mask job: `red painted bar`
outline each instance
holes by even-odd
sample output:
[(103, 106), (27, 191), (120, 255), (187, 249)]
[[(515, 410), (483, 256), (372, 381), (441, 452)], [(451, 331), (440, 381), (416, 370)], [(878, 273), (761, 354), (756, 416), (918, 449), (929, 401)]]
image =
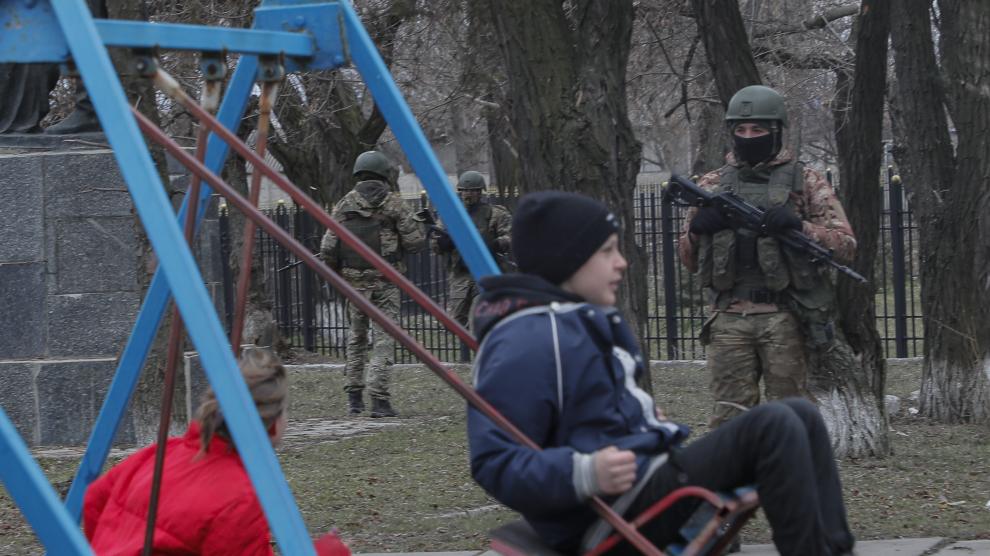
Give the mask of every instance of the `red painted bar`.
[[(312, 253), (211, 171), (184, 150), (138, 111), (131, 108), (140, 128), (154, 141), (162, 145), (181, 163), (209, 184), (245, 215), (256, 223), (347, 298), (411, 352), (469, 403), (513, 437), (519, 443), (533, 450), (541, 450), (538, 446), (455, 374), (446, 368), (440, 360), (408, 334), (403, 328), (389, 318), (359, 292)], [(603, 501), (596, 497), (591, 500), (593, 508), (621, 534), (647, 556), (664, 556), (661, 552)], [(379, 257), (377, 258), (394, 273), (399, 274)], [(234, 148), (240, 141), (234, 137), (230, 145)], [(365, 245), (355, 238), (356, 243), (370, 252)]]

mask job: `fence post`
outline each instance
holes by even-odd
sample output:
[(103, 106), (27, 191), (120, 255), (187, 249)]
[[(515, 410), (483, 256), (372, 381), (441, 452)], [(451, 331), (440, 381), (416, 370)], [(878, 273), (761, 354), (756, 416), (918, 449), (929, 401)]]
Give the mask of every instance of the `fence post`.
[(900, 176), (894, 174), (893, 166), (888, 166), (887, 170), (889, 186), (888, 190), (890, 211), (892, 274), (894, 297), (895, 351), (898, 358), (907, 357), (906, 306), (906, 287), (903, 218), (903, 203), (902, 186)]
[[(316, 301), (313, 286), (315, 278), (313, 271), (306, 265), (297, 265), (301, 273), (301, 293), (300, 297), (301, 305), (303, 345), (304, 349), (311, 352), (315, 351), (314, 324), (314, 305)], [(295, 206), (294, 212), (297, 219), (297, 226), (296, 233), (297, 237), (308, 249), (313, 249), (313, 243), (310, 237), (311, 224), (309, 214)]]
[[(277, 295), (279, 310), (279, 321), (284, 328), (283, 333), (288, 335), (291, 343), (291, 331), (292, 327), (291, 312), (291, 284), (290, 275), (291, 269), (285, 268), (289, 266), (287, 250), (280, 244), (272, 241), (275, 250)], [(282, 229), (289, 229), (286, 211), (284, 203), (278, 202), (275, 211), (276, 222)], [(259, 227), (258, 233), (262, 233)]]
[(677, 290), (674, 278), (676, 271), (674, 256), (674, 239), (672, 203), (665, 193), (661, 198), (662, 255), (663, 259), (665, 320), (667, 332), (667, 357), (672, 360), (677, 358), (678, 349), (677, 302)]
[(223, 285), (223, 290), (224, 312), (226, 327), (226, 332), (228, 336), (232, 327), (234, 302), (234, 289), (233, 278), (231, 270), (230, 233), (230, 223), (228, 211), (226, 203), (220, 206), (218, 222), (220, 241), (221, 270)]

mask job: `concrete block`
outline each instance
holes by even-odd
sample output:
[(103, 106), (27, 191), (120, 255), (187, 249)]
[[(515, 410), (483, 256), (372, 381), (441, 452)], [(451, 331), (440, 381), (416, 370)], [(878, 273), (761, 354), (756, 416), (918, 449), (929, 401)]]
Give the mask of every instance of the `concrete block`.
[[(167, 171), (169, 175), (188, 173), (188, 170), (184, 165), (179, 162), (170, 154), (166, 152), (165, 154), (167, 165)], [(185, 150), (191, 155), (195, 156), (195, 147), (186, 147)]]
[[(51, 362), (42, 362), (36, 381), (39, 401), (39, 444), (44, 445), (81, 445), (87, 442), (113, 377), (116, 366), (114, 359), (80, 359)], [(119, 427), (115, 440), (116, 444), (134, 444), (134, 433), (132, 421), (126, 414)]]
[(196, 258), (205, 282), (222, 282), (222, 259), (220, 247), (219, 225), (217, 220), (203, 219), (196, 242)]
[(101, 293), (53, 295), (48, 297), (48, 338), (50, 355), (56, 357), (115, 357), (120, 353), (133, 325), (141, 300), (138, 292)]
[[(184, 355), (184, 373), (183, 380), (185, 388), (185, 395), (187, 414), (192, 417), (196, 409), (202, 401), (204, 396), (209, 389), (210, 385), (201, 361), (197, 352), (186, 352)], [(242, 350), (255, 347), (250, 344), (242, 344)]]
[(939, 551), (935, 553), (935, 556), (990, 556), (990, 540), (976, 540), (972, 541), (959, 541), (943, 548)]
[(138, 289), (137, 276), (137, 241), (134, 231), (134, 223), (131, 217), (118, 218), (99, 218), (67, 219), (56, 222), (54, 228), (56, 282), (58, 294), (120, 291), (133, 291)]
[(42, 166), (40, 157), (16, 156), (1, 156), (0, 161), (0, 239), (0, 263), (11, 262), (32, 262), (41, 260), (43, 256), (44, 236), (42, 193), (43, 189)]
[[(943, 539), (939, 538), (914, 538), (910, 539), (900, 539), (865, 541), (856, 542), (855, 553), (860, 556), (921, 556), (938, 544)], [(779, 553), (772, 544), (763, 544), (761, 545), (743, 545), (740, 554), (747, 556), (775, 556)]]
[(132, 216), (133, 204), (112, 152), (108, 150), (83, 153), (67, 153), (45, 157), (45, 195), (46, 217), (51, 218), (80, 217), (116, 217)]
[[(191, 175), (187, 174), (173, 174), (168, 177), (172, 191), (183, 192), (187, 191), (191, 181)], [(175, 196), (181, 199), (182, 196), (177, 195)]]
[(0, 359), (38, 358), (46, 355), (46, 328), (44, 262), (18, 264), (0, 264), (0, 306), (2, 310), (0, 321)]
[(28, 445), (36, 445), (39, 439), (37, 405), (37, 401), (34, 385), (35, 376), (39, 369), (41, 362), (8, 361), (0, 363), (0, 378), (3, 382), (5, 388), (0, 389), (0, 405), (14, 424), (20, 435)]
[(498, 554), (490, 551), (484, 553), (477, 551), (456, 551), (452, 552), (424, 552), (402, 553), (365, 553), (354, 555), (357, 556), (476, 556), (488, 554)]

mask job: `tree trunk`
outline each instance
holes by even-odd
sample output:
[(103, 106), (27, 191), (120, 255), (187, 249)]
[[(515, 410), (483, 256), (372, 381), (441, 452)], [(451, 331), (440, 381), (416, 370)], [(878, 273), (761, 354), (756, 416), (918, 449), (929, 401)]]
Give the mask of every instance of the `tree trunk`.
[(725, 106), (736, 92), (746, 86), (761, 84), (762, 81), (754, 60), (739, 7), (738, 2), (726, 2), (719, 0), (692, 0), (692, 4), (707, 55), (707, 59), (716, 83), (716, 87), (719, 97)]
[(886, 369), (882, 342), (876, 328), (874, 262), (877, 255), (882, 203), (882, 190), (879, 183), (882, 158), (882, 130), (889, 27), (889, 3), (884, 0), (863, 0), (860, 15), (854, 27), (856, 59), (853, 75), (838, 69), (836, 100), (833, 111), (842, 185), (840, 195), (857, 236), (857, 254), (851, 266), (871, 282), (862, 286), (840, 274), (837, 284), (839, 322), (843, 333), (835, 348), (817, 358), (817, 372), (812, 375), (812, 388), (830, 430), (835, 451), (841, 457), (886, 456), (889, 452), (888, 424), (884, 401)]
[[(345, 76), (336, 70), (309, 75), (299, 79), (306, 92), (306, 103), (294, 87), (284, 87), (275, 111), (287, 132), (283, 140), (272, 140), (268, 148), (282, 165), (288, 178), (327, 207), (331, 206), (352, 188), (354, 183), (351, 174), (354, 161), (360, 153), (374, 148), (386, 127), (385, 119), (377, 107), (373, 106), (369, 116), (364, 116), (356, 93)], [(402, 22), (413, 14), (414, 2), (410, 0), (394, 0), (379, 14), (367, 14), (368, 29), (386, 64), (391, 64), (396, 34)]]
[[(895, 153), (920, 227), (921, 247), (921, 291), (925, 338), (920, 407), (922, 415), (941, 422), (990, 422), (990, 337), (985, 333), (990, 310), (990, 258), (987, 247), (990, 243), (990, 143), (986, 143), (986, 131), (990, 126), (990, 100), (985, 92), (990, 85), (990, 72), (984, 54), (990, 46), (990, 4), (976, 0), (939, 1), (941, 69), (936, 61), (929, 10), (930, 2), (914, 0), (893, 3), (892, 34), (897, 82), (894, 117), (899, 131)], [(950, 114), (957, 133), (955, 154), (946, 111)]]
[(691, 169), (692, 174), (699, 176), (704, 174), (725, 164), (725, 158), (727, 150), (726, 127), (724, 120), (724, 109), (722, 105), (710, 103), (704, 103), (698, 113), (697, 124), (694, 128), (697, 134), (695, 156)]
[(500, 198), (505, 198), (517, 195), (522, 186), (522, 167), (519, 155), (515, 148), (515, 136), (504, 107), (496, 108), (486, 108), (484, 112), (488, 131), (489, 145), (491, 156), (491, 179), (494, 183)]
[(488, 15), (492, 8), (492, 0), (468, 0), (465, 5), (468, 25), (466, 41), (467, 51), (462, 68), (461, 85), (466, 93), (484, 102), (482, 113), (486, 123), (488, 146), (490, 154), (490, 182), (496, 187), (499, 199), (516, 195), (521, 188), (522, 170), (519, 155), (515, 148), (516, 142), (515, 134), (509, 119), (508, 100), (499, 82), (505, 82), (505, 70), (498, 49), (493, 22)]
[(472, 130), (479, 118), (479, 112), (471, 98), (465, 96), (461, 96), (450, 103), (450, 137), (453, 142), (456, 155), (456, 175), (459, 176), (466, 171), (471, 170), (485, 172), (486, 168), (482, 165), (484, 161), (483, 153), (487, 142), (485, 136)]
[[(156, 438), (159, 425), (165, 369), (168, 332), (172, 324), (171, 303), (152, 344), (130, 405), (136, 439), (139, 444), (151, 443)], [(156, 94), (153, 84), (148, 80), (135, 75), (134, 65), (135, 55), (129, 50), (112, 51), (114, 63), (129, 101), (156, 125), (161, 125), (160, 116), (154, 101)], [(129, 20), (149, 20), (145, 5), (121, 0), (90, 0), (90, 7), (95, 17)], [(138, 265), (143, 271), (137, 275), (142, 294), (146, 293), (153, 275), (158, 267), (158, 261), (140, 220), (136, 214), (134, 228), (138, 243)], [(164, 151), (159, 145), (145, 141), (167, 194), (172, 200), (177, 193), (170, 183)], [(188, 418), (183, 396), (175, 396), (172, 408), (173, 427), (176, 431)], [(76, 87), (83, 87), (80, 80)]]
[[(249, 261), (251, 265), (250, 282), (247, 294), (244, 325), (241, 343), (272, 347), (278, 351), (284, 351), (286, 346), (279, 332), (268, 292), (267, 276), (264, 272), (261, 257), (257, 255), (259, 248), (256, 243), (255, 250), (256, 255)], [(239, 276), (240, 268), (244, 263), (241, 259), (241, 250), (244, 239), (244, 225), (246, 220), (240, 211), (232, 210), (230, 214), (230, 260), (223, 263), (230, 265), (232, 276)], [(248, 179), (245, 160), (233, 152), (228, 158), (224, 167), (223, 174), (224, 180), (245, 197), (248, 197)], [(241, 136), (246, 136), (250, 130), (242, 129)]]
[(622, 225), (621, 244), (631, 266), (619, 305), (640, 334), (644, 331), (647, 312), (645, 272), (634, 270), (645, 268), (645, 255), (635, 241), (633, 202), (641, 150), (627, 115), (625, 80), (634, 12), (632, 0), (583, 0), (575, 2), (571, 13), (566, 15), (560, 1), (536, 0), (532, 2), (502, 3), (490, 9), (507, 75), (510, 115), (523, 172), (522, 192), (550, 188), (581, 192), (604, 200), (619, 217)]

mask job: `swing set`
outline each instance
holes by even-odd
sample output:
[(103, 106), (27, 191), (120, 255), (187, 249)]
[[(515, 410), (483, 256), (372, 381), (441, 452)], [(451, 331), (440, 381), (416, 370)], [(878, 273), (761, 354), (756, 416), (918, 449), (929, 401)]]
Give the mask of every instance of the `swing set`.
[[(314, 555), (313, 544), (237, 366), (234, 349), (240, 342), (250, 265), (241, 265), (231, 337), (227, 339), (189, 247), (214, 191), (246, 215), (242, 261), (251, 260), (256, 226), (262, 228), (385, 330), (472, 405), (525, 446), (540, 449), (437, 358), (324, 263), (257, 208), (262, 176), (268, 178), (296, 203), (381, 272), (472, 349), (478, 349), (476, 339), (424, 293), (334, 219), (309, 196), (264, 162), (270, 115), (280, 83), (287, 72), (334, 69), (351, 63), (358, 70), (443, 221), (475, 278), (500, 272), (457, 196), (362, 23), (348, 1), (262, 0), (251, 29), (94, 19), (83, 0), (0, 0), (0, 62), (72, 64), (81, 76), (159, 262), (64, 503), (59, 498), (4, 411), (0, 407), (0, 479), (49, 553), (71, 555), (93, 554), (78, 526), (86, 487), (99, 476), (170, 300), (176, 302), (167, 351), (167, 366), (147, 530), (153, 533), (178, 356), (184, 327), (195, 347), (282, 554)], [(696, 486), (678, 489), (629, 523), (598, 497), (589, 503), (616, 532), (587, 554), (600, 555), (625, 538), (642, 553), (653, 556), (664, 554), (636, 530), (683, 497), (696, 497), (708, 502), (706, 516), (685, 531), (684, 545), (667, 546), (668, 554), (719, 554), (759, 504), (753, 491), (726, 498)], [(189, 112), (200, 124), (195, 154), (190, 154), (128, 103), (107, 51), (109, 47), (133, 49), (137, 72)], [(178, 215), (174, 213), (142, 137), (142, 132), (190, 170), (193, 178)], [(159, 50), (198, 51), (203, 82), (200, 102), (194, 101), (156, 61)], [(520, 521), (493, 532), (493, 548), (505, 555), (550, 554)], [(218, 176), (230, 147), (255, 168), (246, 198)], [(261, 89), (256, 145), (254, 151), (236, 136), (255, 82)], [(233, 75), (226, 80), (227, 53), (240, 54)], [(148, 533), (144, 553), (151, 553)]]

